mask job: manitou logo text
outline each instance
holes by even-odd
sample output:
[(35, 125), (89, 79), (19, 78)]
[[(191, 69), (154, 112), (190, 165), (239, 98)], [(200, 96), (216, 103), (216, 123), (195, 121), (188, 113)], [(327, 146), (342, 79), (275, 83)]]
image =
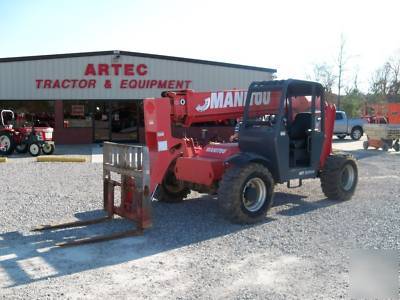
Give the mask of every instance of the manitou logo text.
[[(203, 112), (209, 109), (216, 109), (236, 107), (240, 107), (244, 106), (247, 96), (247, 92), (243, 91), (231, 91), (229, 92), (213, 92), (210, 97), (204, 99), (204, 103), (197, 105), (195, 109), (199, 112)], [(271, 98), (270, 92), (253, 92), (250, 101), (250, 105), (269, 105)]]

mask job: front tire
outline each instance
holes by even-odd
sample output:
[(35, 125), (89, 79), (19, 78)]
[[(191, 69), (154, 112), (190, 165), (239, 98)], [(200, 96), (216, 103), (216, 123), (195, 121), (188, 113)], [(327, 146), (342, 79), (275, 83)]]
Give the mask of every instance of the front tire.
[(353, 140), (359, 140), (363, 135), (363, 129), (361, 127), (357, 126), (357, 127), (352, 128), (351, 133), (350, 135)]
[(55, 148), (54, 144), (44, 143), (42, 147), (42, 150), (45, 155), (50, 155), (54, 153), (55, 149)]
[(218, 202), (221, 211), (227, 219), (234, 223), (247, 224), (257, 223), (264, 220), (267, 212), (273, 204), (274, 188), (274, 181), (272, 175), (266, 167), (256, 163), (251, 163), (242, 167), (234, 165), (227, 169), (220, 183), (218, 191)]
[(350, 199), (353, 195), (355, 191), (358, 181), (358, 170), (356, 162), (353, 156), (349, 154), (335, 154), (328, 157), (326, 161), (323, 169), (320, 175), (321, 184), (322, 190), (326, 197), (332, 200), (345, 201)]
[(168, 171), (164, 178), (157, 191), (156, 197), (159, 201), (169, 203), (179, 203), (183, 201), (190, 193), (190, 189), (188, 189), (182, 181), (176, 179), (175, 175), (172, 171)]
[(15, 146), (15, 144), (12, 136), (13, 135), (8, 132), (3, 132), (1, 133), (0, 134), (0, 155), (10, 155), (13, 153)]
[(41, 153), (41, 148), (39, 144), (37, 143), (31, 143), (28, 148), (28, 151), (31, 156), (36, 157), (40, 155)]

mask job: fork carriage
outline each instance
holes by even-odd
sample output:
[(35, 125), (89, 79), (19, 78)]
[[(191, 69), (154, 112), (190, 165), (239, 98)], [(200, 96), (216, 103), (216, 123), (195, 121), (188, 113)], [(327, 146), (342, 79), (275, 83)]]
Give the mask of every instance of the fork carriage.
[[(33, 231), (54, 230), (66, 228), (86, 226), (112, 220), (115, 214), (132, 221), (136, 224), (136, 228), (131, 230), (116, 233), (109, 235), (91, 237), (55, 244), (58, 246), (71, 246), (111, 240), (125, 237), (143, 235), (143, 230), (152, 226), (151, 216), (152, 212), (151, 207), (150, 182), (149, 157), (148, 150), (146, 146), (118, 144), (109, 142), (105, 142), (103, 148), (103, 187), (104, 209), (107, 213), (107, 216), (101, 218), (50, 225), (43, 225), (33, 229)], [(115, 187), (119, 185), (121, 192), (121, 201), (120, 205), (115, 205)]]

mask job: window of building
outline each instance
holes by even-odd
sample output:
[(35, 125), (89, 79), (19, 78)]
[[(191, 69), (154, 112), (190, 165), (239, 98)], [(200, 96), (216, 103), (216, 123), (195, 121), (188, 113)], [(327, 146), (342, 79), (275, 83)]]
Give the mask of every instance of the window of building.
[(69, 100), (63, 101), (64, 123), (64, 128), (85, 128), (92, 127), (92, 117), (90, 111), (90, 102), (82, 100)]
[(55, 127), (54, 101), (37, 101), (29, 100), (20, 101), (10, 100), (8, 101), (0, 101), (0, 110), (4, 109), (8, 109), (13, 111), (15, 115), (15, 127), (30, 126), (34, 125), (37, 126), (48, 126)]

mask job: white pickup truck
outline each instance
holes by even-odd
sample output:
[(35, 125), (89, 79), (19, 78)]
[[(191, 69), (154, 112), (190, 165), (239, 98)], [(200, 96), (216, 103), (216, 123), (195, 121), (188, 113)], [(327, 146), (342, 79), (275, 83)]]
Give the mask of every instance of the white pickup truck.
[(363, 135), (364, 134), (363, 125), (367, 123), (366, 121), (360, 118), (361, 119), (348, 119), (345, 112), (343, 111), (336, 111), (336, 114), (334, 126), (334, 134), (340, 139), (344, 139), (348, 134), (354, 140), (359, 140)]

